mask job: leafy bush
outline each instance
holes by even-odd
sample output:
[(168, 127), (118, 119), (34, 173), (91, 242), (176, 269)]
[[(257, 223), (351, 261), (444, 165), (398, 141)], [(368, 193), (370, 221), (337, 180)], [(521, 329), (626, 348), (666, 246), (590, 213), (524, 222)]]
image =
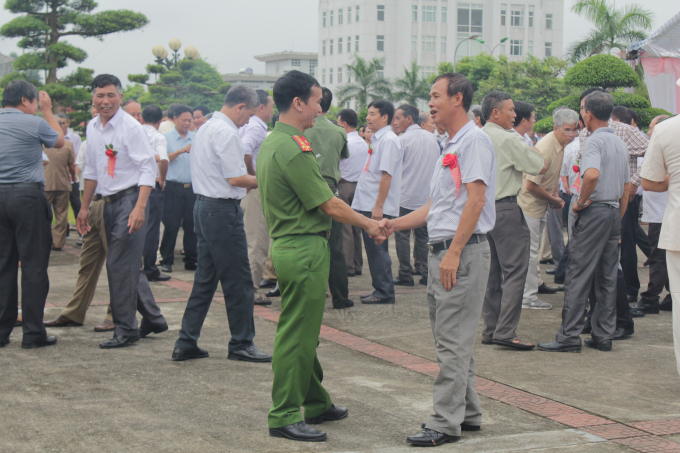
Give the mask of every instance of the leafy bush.
[(604, 54), (589, 57), (573, 66), (567, 73), (564, 78), (564, 82), (568, 85), (580, 87), (601, 87), (605, 88), (624, 87), (631, 87), (640, 85), (640, 80), (634, 69), (629, 66), (625, 61), (615, 56)]
[(546, 134), (552, 132), (554, 128), (554, 125), (552, 116), (548, 116), (538, 121), (534, 124), (533, 131), (539, 133)]
[(641, 96), (621, 91), (616, 91), (612, 94), (614, 98), (614, 104), (618, 106), (624, 106), (635, 110), (651, 108), (651, 104), (648, 100)]
[(667, 115), (671, 116), (673, 114), (663, 109), (657, 108), (648, 108), (644, 109), (636, 109), (636, 110), (640, 116), (640, 122), (639, 126), (644, 128), (648, 128), (651, 122), (656, 116), (663, 115)]
[(547, 108), (547, 113), (552, 114), (557, 107), (565, 106), (579, 113), (580, 107), (580, 95), (575, 94), (557, 100), (551, 103)]

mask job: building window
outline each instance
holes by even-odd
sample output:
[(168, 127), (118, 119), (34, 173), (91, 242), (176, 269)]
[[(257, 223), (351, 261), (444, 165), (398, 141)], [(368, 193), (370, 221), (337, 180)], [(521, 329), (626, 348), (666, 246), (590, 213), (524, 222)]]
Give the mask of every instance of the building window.
[(417, 22), (418, 20), (418, 6), (416, 5), (412, 5), (412, 22)]
[(458, 20), (457, 31), (460, 33), (470, 33), (481, 34), (483, 31), (483, 5), (479, 4), (458, 4)]
[(291, 62), (291, 66), (296, 67), (300, 67), (301, 65), (301, 60), (299, 59), (292, 59)]
[(436, 22), (436, 6), (423, 6), (423, 12), (422, 14), (423, 22)]
[(355, 40), (355, 51), (358, 52), (359, 52), (359, 35), (356, 35)]
[(523, 10), (519, 11), (520, 10), (512, 10), (511, 13), (511, 26), (519, 27), (523, 27), (524, 25), (524, 12)]
[(326, 82), (326, 69), (322, 69), (322, 84), (325, 84)]
[(380, 21), (385, 21), (385, 6), (383, 5), (377, 5), (377, 20)]
[(318, 65), (318, 60), (310, 60), (309, 63), (309, 71), (310, 75), (314, 77), (315, 75), (315, 71)]
[(430, 53), (434, 53), (435, 51), (435, 36), (427, 35), (423, 35), (422, 38), (422, 51), (425, 52)]
[(334, 40), (332, 39), (330, 40), (329, 51), (330, 55), (333, 55)]
[(440, 52), (444, 53), (447, 51), (446, 42), (446, 37), (441, 37), (441, 43)]
[(359, 5), (356, 5), (355, 8), (355, 21), (358, 22), (359, 22), (360, 18), (360, 9)]
[(528, 53), (529, 55), (533, 55), (533, 41), (528, 41)]
[(411, 38), (411, 51), (413, 52), (417, 52), (417, 37), (416, 35), (412, 35)]
[(333, 26), (334, 24), (334, 12), (332, 9), (330, 12), (330, 26)]
[(553, 14), (546, 14), (546, 29), (552, 29), (553, 23)]
[(351, 37), (347, 37), (347, 53), (351, 53)]
[(351, 15), (352, 9), (353, 8), (349, 7), (347, 9), (347, 23), (349, 24), (351, 23), (351, 19), (352, 13)]
[(342, 67), (341, 67), (337, 69), (337, 83), (342, 83)]
[(343, 49), (343, 38), (338, 38), (338, 54), (342, 53)]
[(322, 15), (322, 27), (326, 28), (326, 17), (327, 13), (325, 12), (323, 12)]
[(343, 9), (339, 9), (338, 12), (338, 25), (342, 25), (343, 23)]
[(384, 77), (384, 70), (381, 69), (376, 71), (376, 75), (378, 79), (383, 79)]
[(377, 35), (377, 51), (384, 51), (384, 35)]
[(500, 54), (502, 55), (506, 55), (506, 46), (505, 44), (501, 44), (500, 49)]
[(431, 66), (423, 66), (422, 68), (421, 66), (421, 71), (422, 77), (427, 79), (429, 76), (435, 73), (435, 67)]
[(551, 57), (552, 55), (552, 42), (546, 42), (545, 45), (545, 57)]
[(330, 68), (329, 71), (329, 84), (333, 84), (333, 68)]
[(529, 22), (528, 26), (530, 27), (534, 27), (534, 13), (535, 12), (531, 11), (528, 14), (528, 18)]
[(322, 56), (325, 56), (326, 54), (326, 40), (323, 40), (322, 43)]
[(511, 40), (510, 43), (510, 55), (515, 56), (521, 56), (522, 54), (522, 40)]
[(441, 7), (441, 19), (442, 23), (446, 23), (447, 15), (447, 7)]
[(501, 10), (501, 26), (505, 26), (506, 24), (506, 10)]

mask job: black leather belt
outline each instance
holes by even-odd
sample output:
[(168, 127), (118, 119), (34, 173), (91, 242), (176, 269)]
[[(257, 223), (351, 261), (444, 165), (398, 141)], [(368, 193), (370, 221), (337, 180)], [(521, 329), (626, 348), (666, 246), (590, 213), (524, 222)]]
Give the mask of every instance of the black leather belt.
[(517, 202), (517, 197), (515, 196), (508, 196), (495, 201), (496, 203), (509, 202)]
[(240, 205), (241, 200), (239, 199), (231, 199), (217, 198), (209, 197), (198, 194), (196, 197), (197, 200), (214, 202), (227, 203), (234, 203)]
[(312, 233), (319, 236), (320, 236), (326, 239), (327, 240), (329, 240), (330, 236), (330, 231), (324, 231), (320, 232)]
[(192, 183), (184, 183), (166, 180), (166, 184), (181, 186), (184, 188), (190, 188), (192, 187)]
[[(449, 249), (453, 239), (448, 240), (428, 245), (429, 250), (434, 253), (437, 253), (441, 251)], [(466, 245), (477, 243), (486, 242), (487, 240), (487, 234), (473, 234), (468, 241)]]
[(111, 203), (118, 200), (123, 197), (130, 194), (135, 193), (139, 191), (139, 186), (134, 186), (114, 194), (104, 197), (103, 198), (106, 204), (107, 203)]
[(96, 194), (94, 195), (93, 196), (92, 201), (99, 201), (103, 199), (103, 196), (100, 194)]
[(0, 184), (0, 189), (10, 189), (29, 188), (41, 190), (44, 190), (44, 184), (40, 183), (6, 183), (8, 184), (2, 183), (4, 184)]

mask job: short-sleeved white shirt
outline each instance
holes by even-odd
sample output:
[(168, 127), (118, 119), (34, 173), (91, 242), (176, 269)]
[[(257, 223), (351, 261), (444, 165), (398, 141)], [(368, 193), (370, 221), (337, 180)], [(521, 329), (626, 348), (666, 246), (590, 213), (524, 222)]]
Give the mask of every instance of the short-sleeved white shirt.
[(252, 155), (252, 162), (253, 170), (256, 170), (256, 162), (258, 153), (262, 143), (267, 135), (267, 125), (258, 116), (252, 116), (247, 124), (246, 124), (239, 129), (239, 133), (243, 143), (245, 155)]
[[(169, 162), (167, 151), (167, 141), (166, 137), (158, 132), (153, 126), (147, 125), (143, 125), (143, 128), (149, 138), (149, 142), (154, 152), (154, 154), (159, 156), (159, 160), (164, 160)], [(161, 176), (157, 165), (156, 176), (157, 178)]]
[[(452, 239), (456, 233), (464, 207), (468, 199), (468, 194), (465, 184), (480, 180), (486, 184), (485, 203), (475, 230), (474, 234), (485, 234), (494, 228), (496, 217), (495, 205), (496, 165), (495, 152), (489, 136), (475, 125), (473, 121), (469, 121), (452, 139), (443, 143), (443, 153), (437, 162), (432, 180), (430, 193), (431, 203), (427, 219), (428, 234), (430, 242), (437, 242)], [(462, 183), (458, 195), (456, 195), (456, 187), (450, 169), (442, 165), (443, 157), (454, 152), (458, 157), (458, 163), (460, 167)]]
[(243, 199), (247, 192), (245, 188), (232, 186), (228, 181), (229, 178), (234, 178), (246, 175), (247, 171), (244, 161), (245, 152), (238, 129), (230, 118), (218, 111), (198, 130), (193, 142), (190, 155), (191, 161), (191, 177), (194, 193), (213, 198), (234, 199)]
[(354, 131), (347, 134), (347, 141), (350, 157), (345, 159), (340, 159), (339, 167), (342, 179), (349, 182), (357, 182), (366, 163), (368, 158), (368, 145), (364, 139), (359, 136), (358, 132)]
[(383, 171), (392, 176), (389, 191), (383, 206), (383, 214), (397, 217), (399, 213), (403, 159), (403, 151), (401, 143), (397, 135), (392, 132), (390, 126), (386, 126), (374, 134), (371, 139), (372, 143), (372, 153), (369, 157), (365, 170), (360, 175), (352, 205), (354, 210), (370, 212), (374, 209), (378, 194)]
[(440, 146), (433, 134), (414, 124), (409, 127), (399, 138), (402, 144), (404, 155), (403, 161), (402, 184), (400, 206), (410, 210), (415, 210), (427, 204), (430, 197), (430, 184), (436, 163), (441, 153)]

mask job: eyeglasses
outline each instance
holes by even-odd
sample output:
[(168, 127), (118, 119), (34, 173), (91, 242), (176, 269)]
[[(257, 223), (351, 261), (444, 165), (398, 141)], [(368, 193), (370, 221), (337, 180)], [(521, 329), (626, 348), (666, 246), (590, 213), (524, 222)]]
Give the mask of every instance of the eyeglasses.
[(579, 130), (578, 129), (570, 130), (565, 130), (560, 128), (560, 129), (564, 134), (569, 135), (577, 135), (579, 134)]

